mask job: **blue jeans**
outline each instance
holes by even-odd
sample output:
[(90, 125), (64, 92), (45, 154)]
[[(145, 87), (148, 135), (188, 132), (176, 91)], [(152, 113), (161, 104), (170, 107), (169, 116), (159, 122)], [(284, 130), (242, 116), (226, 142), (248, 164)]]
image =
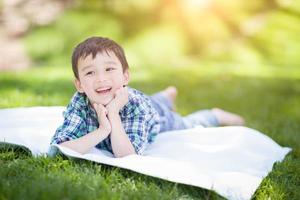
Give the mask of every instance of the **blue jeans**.
[(152, 100), (153, 105), (158, 112), (160, 116), (161, 128), (160, 132), (168, 131), (173, 130), (177, 130), (184, 129), (193, 128), (196, 126), (212, 127), (219, 126), (218, 120), (211, 110), (200, 110), (186, 116), (182, 116), (172, 110), (173, 105), (170, 99), (169, 99), (161, 92), (160, 92), (150, 96), (151, 102)]

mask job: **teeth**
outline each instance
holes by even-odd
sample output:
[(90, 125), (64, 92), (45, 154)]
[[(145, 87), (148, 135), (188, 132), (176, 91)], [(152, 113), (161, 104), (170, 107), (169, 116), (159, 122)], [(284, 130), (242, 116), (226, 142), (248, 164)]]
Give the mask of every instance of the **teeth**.
[(95, 90), (98, 92), (102, 92), (103, 91), (110, 90), (112, 88), (110, 87), (104, 87), (106, 88), (100, 88)]

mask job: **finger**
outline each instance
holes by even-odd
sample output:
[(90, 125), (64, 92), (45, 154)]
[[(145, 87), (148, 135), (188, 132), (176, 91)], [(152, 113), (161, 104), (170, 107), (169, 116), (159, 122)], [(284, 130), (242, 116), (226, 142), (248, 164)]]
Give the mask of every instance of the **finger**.
[(93, 107), (95, 110), (96, 112), (97, 110), (97, 104), (95, 103), (93, 103)]
[(101, 114), (104, 113), (106, 115), (107, 114), (107, 110), (102, 104), (98, 104), (98, 108)]
[(94, 103), (93, 106), (95, 110), (98, 117), (99, 118), (100, 117), (100, 113), (101, 111), (99, 109), (98, 104)]
[(99, 116), (99, 123), (104, 126), (106, 127), (110, 125), (110, 123), (107, 116), (108, 112), (106, 108), (101, 104), (98, 104), (99, 109), (101, 110)]
[(106, 109), (103, 105), (94, 103), (94, 107), (96, 111), (98, 118), (100, 118), (103, 112), (104, 113), (106, 114), (107, 113)]

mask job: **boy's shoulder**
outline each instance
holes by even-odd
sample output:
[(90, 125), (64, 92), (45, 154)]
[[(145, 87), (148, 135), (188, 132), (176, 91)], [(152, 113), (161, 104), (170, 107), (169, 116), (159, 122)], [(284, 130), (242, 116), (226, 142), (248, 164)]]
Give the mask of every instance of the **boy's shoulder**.
[(154, 107), (153, 107), (150, 99), (149, 96), (138, 90), (130, 87), (128, 87), (128, 102), (121, 111), (121, 115), (123, 112), (123, 114), (127, 113), (128, 114), (130, 113), (135, 115), (138, 114), (145, 114), (151, 112), (155, 112)]
[(129, 102), (130, 101), (135, 102), (139, 102), (144, 100), (148, 100), (150, 98), (147, 95), (140, 91), (134, 88), (128, 87)]
[(64, 114), (65, 118), (66, 116), (71, 114), (75, 114), (81, 117), (86, 117), (87, 111), (88, 113), (90, 109), (89, 106), (89, 101), (86, 95), (78, 92), (75, 92), (66, 108), (65, 112), (64, 110)]
[(89, 103), (88, 99), (86, 95), (78, 92), (75, 92), (71, 99), (70, 104), (69, 102), (69, 106), (71, 106), (76, 109), (79, 109), (80, 110), (85, 108), (88, 107)]

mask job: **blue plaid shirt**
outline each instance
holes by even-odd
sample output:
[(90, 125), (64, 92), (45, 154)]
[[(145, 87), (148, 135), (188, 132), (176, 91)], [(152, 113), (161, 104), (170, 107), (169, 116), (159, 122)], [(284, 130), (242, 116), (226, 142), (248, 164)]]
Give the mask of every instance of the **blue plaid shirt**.
[[(137, 154), (142, 154), (149, 143), (153, 142), (154, 138), (160, 131), (160, 118), (158, 113), (153, 106), (149, 97), (137, 90), (128, 87), (129, 100), (127, 104), (121, 109), (119, 113), (124, 129), (130, 140)], [(55, 134), (52, 139), (51, 144), (59, 144), (63, 142), (79, 138), (95, 130), (99, 127), (99, 124), (96, 112), (90, 104), (86, 95), (76, 92), (72, 98), (64, 113), (64, 123), (57, 129)], [(113, 154), (111, 145), (110, 136), (108, 137), (95, 146), (98, 148), (109, 151)]]

